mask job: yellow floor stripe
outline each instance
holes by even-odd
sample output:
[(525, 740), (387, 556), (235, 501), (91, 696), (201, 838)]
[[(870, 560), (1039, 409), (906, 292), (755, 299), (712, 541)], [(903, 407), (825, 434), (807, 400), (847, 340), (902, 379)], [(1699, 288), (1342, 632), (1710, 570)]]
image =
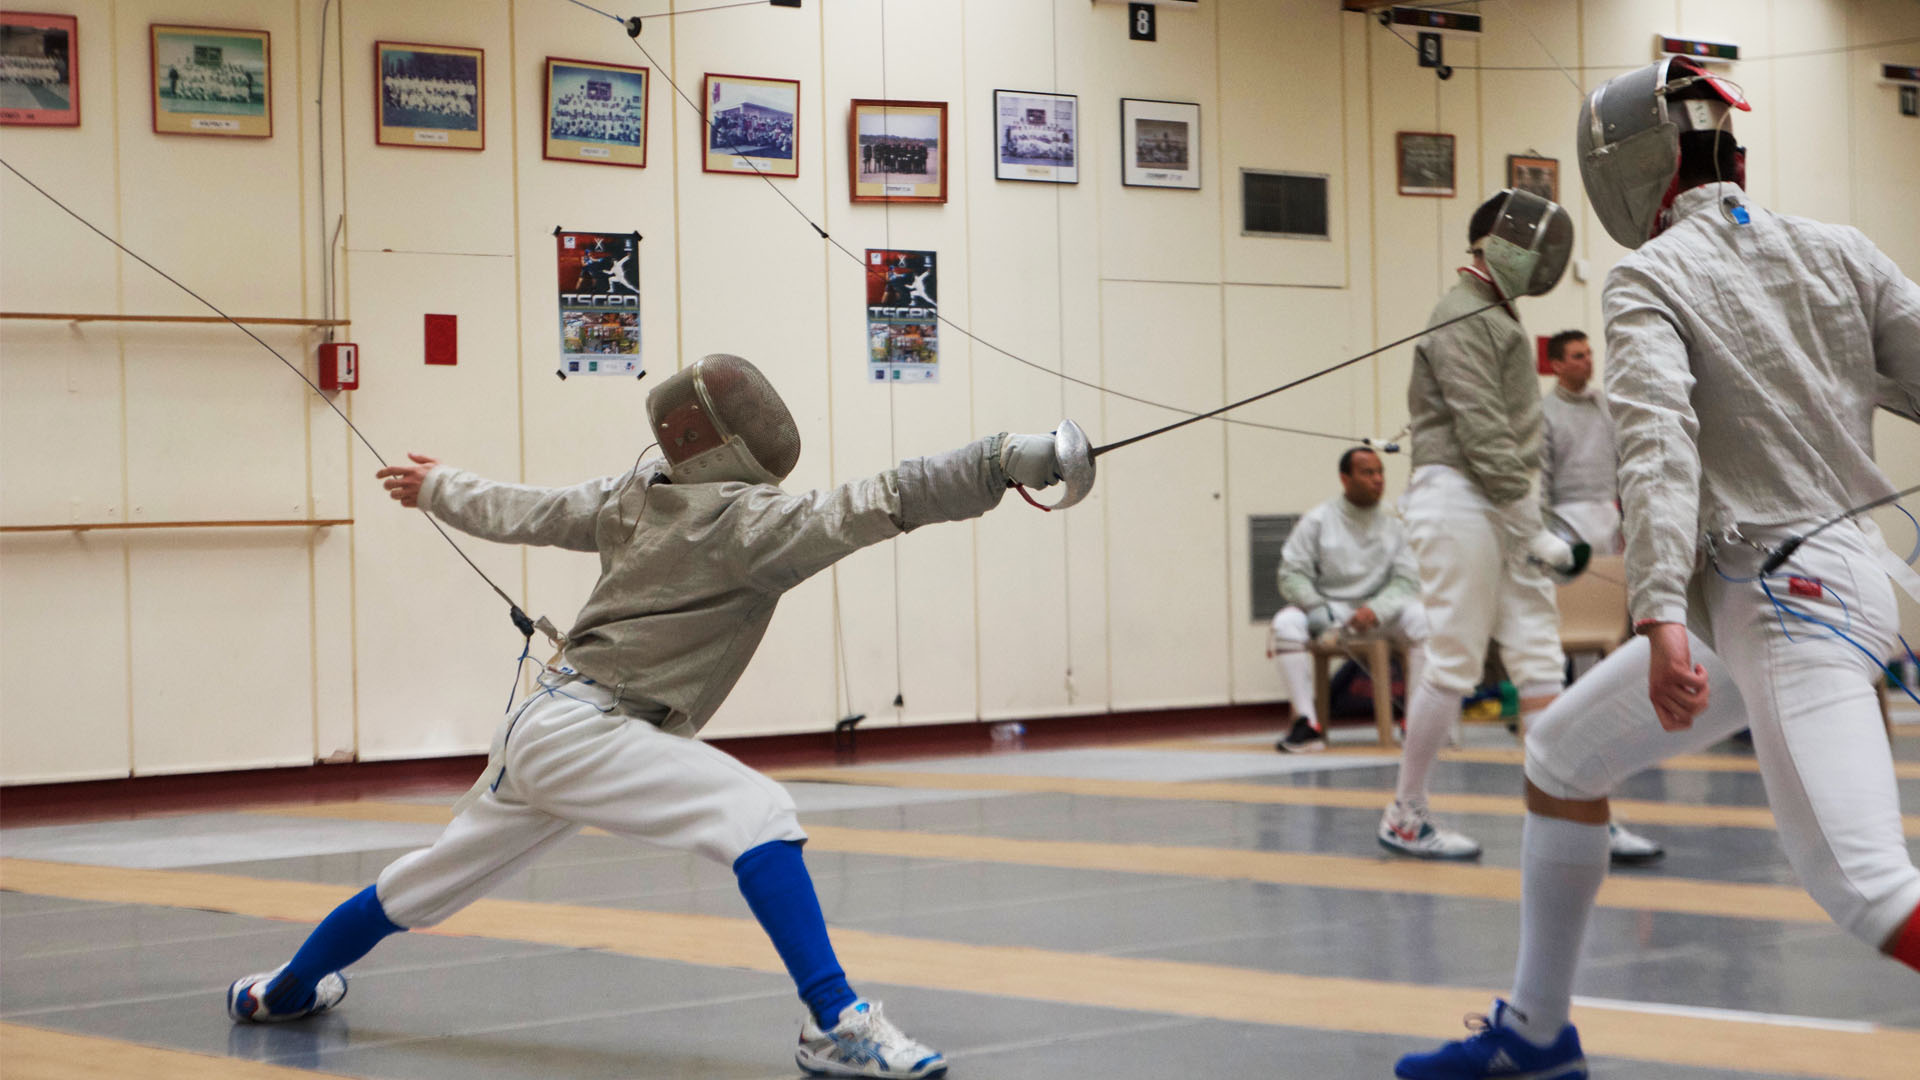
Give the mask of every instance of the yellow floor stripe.
[[(1126, 749), (1222, 753), (1261, 753), (1271, 749), (1271, 740), (1225, 741), (1200, 738), (1189, 738), (1125, 744)], [(1754, 758), (1731, 755), (1695, 754), (1674, 756), (1653, 767), (1653, 771), (1684, 771), (1759, 774), (1758, 762)], [(1517, 747), (1445, 749), (1439, 760), (1451, 762), (1514, 765), (1524, 765), (1524, 751)], [(1400, 748), (1333, 743), (1327, 753), (1343, 756), (1365, 756), (1398, 759)], [(1895, 761), (1896, 779), (1920, 780), (1920, 761)]]
[[(835, 933), (837, 952), (848, 969), (869, 982), (1250, 1023), (1438, 1039), (1455, 1036), (1461, 1011), (1485, 1005), (1493, 991), (1436, 988), (1373, 980), (1254, 971), (1217, 965), (1080, 954), (1024, 947), (969, 945), (842, 929)], [(1920, 1031), (1894, 1027), (1859, 1033), (1577, 1007), (1574, 1015), (1589, 1053), (1704, 1067), (1751, 1070), (1774, 1076), (1836, 1077), (1851, 1080), (1909, 1077), (1920, 1054)], [(482, 899), (430, 933), (523, 941), (647, 958), (775, 973), (783, 970), (770, 945), (751, 921), (719, 917)], [(0, 888), (79, 900), (181, 907), (313, 923), (346, 895), (341, 887), (200, 873), (91, 867), (0, 859)]]
[(328, 1080), (339, 1075), (233, 1058), (217, 1057), (92, 1036), (81, 1036), (0, 1022), (0, 1074), (8, 1080), (126, 1080), (135, 1076), (145, 1080)]
[[(1059, 777), (866, 769), (793, 768), (769, 771), (776, 780), (944, 790), (980, 790), (1175, 801), (1199, 801), (1381, 810), (1392, 800), (1392, 789), (1323, 788), (1224, 781), (1178, 782), (1132, 781)], [(1613, 799), (1611, 805), (1623, 819), (1638, 825), (1773, 829), (1774, 821), (1766, 807), (1740, 807), (1685, 804), (1647, 800)], [(1432, 793), (1430, 807), (1442, 813), (1499, 816), (1525, 816), (1519, 790), (1510, 795)], [(1904, 834), (1920, 837), (1920, 815), (1903, 815)]]
[[(1170, 845), (1051, 841), (926, 832), (809, 826), (809, 851), (1001, 863), (1062, 869), (1095, 870), (1325, 888), (1518, 901), (1521, 881), (1518, 869), (1447, 863), (1309, 853), (1271, 852)], [(1612, 876), (1603, 887), (1598, 904), (1609, 908), (1807, 923), (1826, 923), (1828, 916), (1798, 887), (1666, 877)], [(433, 804), (362, 802), (253, 808), (250, 812), (303, 818), (445, 824), (450, 809)]]

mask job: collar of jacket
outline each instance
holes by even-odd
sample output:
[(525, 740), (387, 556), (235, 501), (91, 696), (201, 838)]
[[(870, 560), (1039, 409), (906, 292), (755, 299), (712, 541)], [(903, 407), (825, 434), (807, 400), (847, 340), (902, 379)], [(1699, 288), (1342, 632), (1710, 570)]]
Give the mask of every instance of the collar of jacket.
[(1738, 185), (1729, 181), (1719, 181), (1698, 186), (1681, 193), (1675, 197), (1670, 211), (1672, 222), (1676, 223), (1696, 213), (1718, 207), (1724, 198), (1732, 198), (1744, 206), (1750, 202), (1744, 190)]
[(1487, 301), (1500, 300), (1505, 311), (1516, 322), (1520, 321), (1511, 301), (1501, 295), (1497, 287), (1489, 275), (1472, 266), (1463, 266), (1458, 268), (1459, 278), (1478, 295)]

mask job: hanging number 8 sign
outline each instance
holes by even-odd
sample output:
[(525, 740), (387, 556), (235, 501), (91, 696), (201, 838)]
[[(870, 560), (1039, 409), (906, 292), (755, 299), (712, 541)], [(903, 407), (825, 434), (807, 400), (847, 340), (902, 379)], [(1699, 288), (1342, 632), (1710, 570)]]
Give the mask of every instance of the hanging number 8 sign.
[(1130, 40), (1157, 41), (1155, 14), (1156, 10), (1152, 3), (1130, 3), (1129, 10)]

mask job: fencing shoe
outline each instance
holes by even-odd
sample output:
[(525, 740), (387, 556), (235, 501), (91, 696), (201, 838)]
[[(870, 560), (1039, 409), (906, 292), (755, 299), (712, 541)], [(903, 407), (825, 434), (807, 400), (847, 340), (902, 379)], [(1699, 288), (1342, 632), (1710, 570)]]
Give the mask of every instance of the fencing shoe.
[(1389, 851), (1424, 859), (1462, 860), (1476, 858), (1481, 854), (1481, 847), (1477, 842), (1462, 834), (1437, 827), (1432, 823), (1425, 807), (1409, 808), (1396, 799), (1387, 809), (1380, 823), (1377, 834), (1378, 842)]
[(1540, 1048), (1501, 1023), (1509, 1007), (1505, 1001), (1496, 1001), (1493, 1017), (1469, 1016), (1468, 1027), (1475, 1033), (1465, 1039), (1449, 1043), (1430, 1053), (1404, 1055), (1396, 1064), (1394, 1076), (1400, 1080), (1588, 1080), (1589, 1074), (1576, 1030), (1572, 1024), (1565, 1025), (1552, 1045)]
[(800, 1068), (811, 1076), (901, 1078), (909, 1080), (934, 1080), (947, 1074), (947, 1062), (942, 1054), (910, 1038), (883, 1016), (880, 1003), (859, 1000), (843, 1009), (836, 1025), (824, 1031), (810, 1014), (803, 1025), (795, 1058)]
[(1656, 841), (1631, 831), (1620, 825), (1609, 823), (1610, 858), (1613, 865), (1642, 865), (1657, 861), (1665, 855), (1664, 848)]
[(1288, 734), (1276, 743), (1276, 749), (1283, 753), (1312, 753), (1326, 750), (1326, 741), (1321, 731), (1310, 721), (1304, 717), (1296, 719)]
[(227, 993), (227, 1011), (232, 1021), (244, 1023), (261, 1023), (291, 1021), (325, 1012), (338, 1005), (347, 993), (347, 982), (343, 973), (335, 972), (320, 978), (309, 1001), (297, 1007), (276, 1011), (270, 1008), (263, 997), (265, 990), (286, 965), (272, 971), (247, 976), (233, 982)]

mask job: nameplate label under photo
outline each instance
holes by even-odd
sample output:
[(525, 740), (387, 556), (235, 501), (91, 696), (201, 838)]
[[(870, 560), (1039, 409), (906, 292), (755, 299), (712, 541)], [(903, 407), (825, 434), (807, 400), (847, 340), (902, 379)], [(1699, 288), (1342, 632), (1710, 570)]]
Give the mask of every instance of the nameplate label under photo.
[(895, 195), (908, 196), (915, 194), (915, 186), (911, 184), (885, 184), (884, 189), (884, 194), (891, 196)]
[(609, 148), (596, 146), (586, 146), (579, 149), (579, 156), (593, 158), (611, 158), (611, 152)]
[(413, 140), (418, 143), (431, 143), (446, 144), (450, 142), (450, 137), (447, 132), (437, 131), (428, 131), (416, 130), (413, 134)]
[(237, 131), (241, 128), (238, 121), (229, 119), (207, 118), (194, 118), (190, 125), (193, 130), (218, 131)]

